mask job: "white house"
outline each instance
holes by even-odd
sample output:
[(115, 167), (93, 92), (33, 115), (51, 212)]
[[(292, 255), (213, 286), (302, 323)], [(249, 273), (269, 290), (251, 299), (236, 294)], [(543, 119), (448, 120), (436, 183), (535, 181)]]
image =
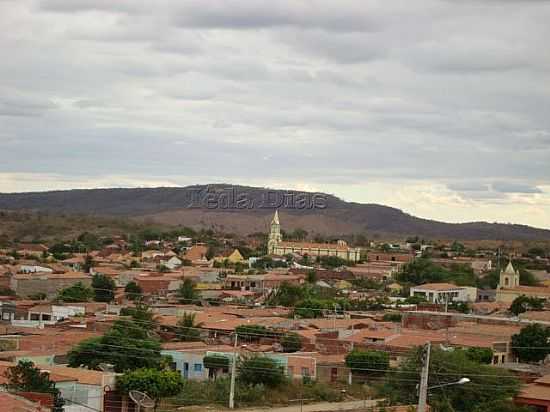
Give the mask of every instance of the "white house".
[(415, 296), (424, 297), (428, 302), (432, 303), (441, 304), (455, 302), (475, 302), (477, 295), (477, 288), (458, 286), (448, 283), (430, 283), (412, 287), (410, 289), (410, 296)]

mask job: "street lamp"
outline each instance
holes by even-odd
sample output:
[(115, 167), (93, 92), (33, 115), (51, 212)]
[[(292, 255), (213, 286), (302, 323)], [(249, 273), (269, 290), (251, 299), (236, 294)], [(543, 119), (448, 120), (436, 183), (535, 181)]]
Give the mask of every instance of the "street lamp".
[(440, 385), (432, 386), (427, 388), (428, 390), (455, 385), (462, 385), (470, 382), (472, 380), (468, 379), (470, 378), (464, 377), (458, 380), (459, 381), (444, 384)]

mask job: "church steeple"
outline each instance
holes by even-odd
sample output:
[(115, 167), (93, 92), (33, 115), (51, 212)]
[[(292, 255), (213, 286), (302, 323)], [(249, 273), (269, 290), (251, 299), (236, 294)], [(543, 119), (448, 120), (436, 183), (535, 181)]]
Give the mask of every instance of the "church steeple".
[(270, 227), (270, 231), (268, 239), (268, 253), (273, 254), (277, 245), (282, 241), (282, 237), (280, 229), (280, 225), (278, 213), (278, 210), (276, 210), (272, 219)]
[(510, 260), (505, 270), (501, 271), (499, 281), (498, 288), (513, 288), (519, 286), (519, 279), (520, 277), (519, 272), (515, 270), (512, 264), (511, 260)]
[(278, 210), (276, 210), (271, 223), (272, 226), (276, 224), (276, 225), (280, 225), (278, 213)]

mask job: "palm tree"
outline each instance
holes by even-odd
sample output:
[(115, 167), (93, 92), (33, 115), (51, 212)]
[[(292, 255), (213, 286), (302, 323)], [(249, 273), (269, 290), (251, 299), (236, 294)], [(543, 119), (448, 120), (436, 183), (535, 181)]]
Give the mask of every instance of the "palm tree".
[(200, 340), (201, 331), (199, 329), (203, 326), (202, 322), (196, 324), (196, 314), (184, 312), (182, 316), (177, 323), (177, 336), (180, 341), (195, 341)]

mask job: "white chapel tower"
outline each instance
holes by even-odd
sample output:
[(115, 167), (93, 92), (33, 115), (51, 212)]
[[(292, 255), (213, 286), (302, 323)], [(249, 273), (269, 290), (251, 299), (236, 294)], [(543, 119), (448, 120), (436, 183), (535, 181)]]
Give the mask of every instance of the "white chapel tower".
[(270, 225), (270, 233), (269, 233), (267, 249), (268, 249), (268, 254), (273, 254), (277, 245), (282, 241), (282, 237), (280, 229), (280, 224), (278, 214), (278, 210), (276, 210)]
[(516, 271), (510, 261), (505, 270), (501, 271), (500, 276), (498, 287), (499, 289), (504, 288), (513, 288), (519, 286), (519, 280), (520, 276), (518, 271)]

